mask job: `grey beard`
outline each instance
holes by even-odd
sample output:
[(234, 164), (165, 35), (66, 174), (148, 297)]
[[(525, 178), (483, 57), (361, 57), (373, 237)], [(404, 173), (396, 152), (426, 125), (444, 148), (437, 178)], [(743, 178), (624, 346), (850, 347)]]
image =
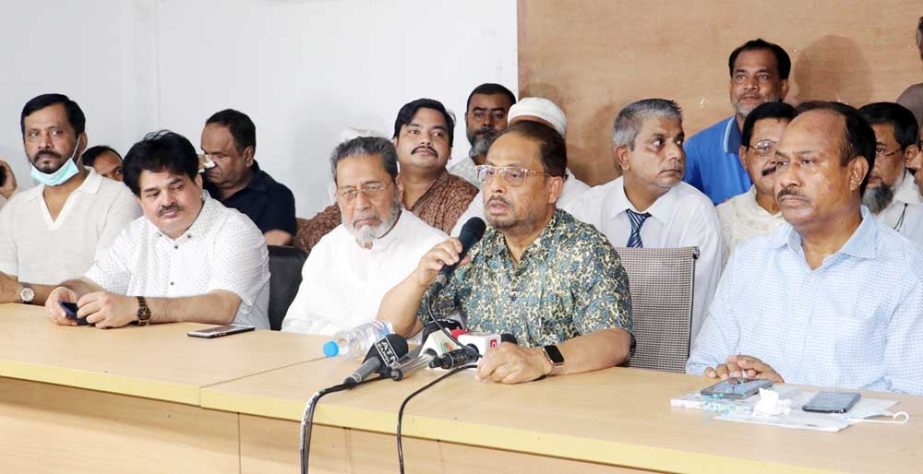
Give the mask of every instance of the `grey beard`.
[(393, 227), (397, 221), (401, 212), (402, 204), (399, 197), (395, 197), (394, 203), (387, 217), (379, 225), (374, 227), (368, 226), (364, 226), (358, 229), (355, 228), (350, 224), (343, 222), (347, 229), (361, 245), (368, 245), (387, 234)]
[(469, 158), (473, 158), (486, 155), (489, 149), (497, 135), (492, 129), (491, 131), (475, 135), (474, 141), (469, 151)]
[(863, 204), (866, 205), (873, 214), (877, 214), (879, 213), (890, 205), (894, 197), (894, 188), (883, 184), (874, 188), (867, 188), (863, 196)]

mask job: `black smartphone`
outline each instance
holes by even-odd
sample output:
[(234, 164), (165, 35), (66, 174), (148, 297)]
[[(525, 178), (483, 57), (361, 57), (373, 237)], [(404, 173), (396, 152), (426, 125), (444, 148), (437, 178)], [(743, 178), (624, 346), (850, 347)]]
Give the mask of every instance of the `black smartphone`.
[(218, 326), (200, 330), (187, 332), (187, 336), (203, 338), (214, 338), (251, 331), (256, 327), (247, 325), (227, 325), (225, 326)]
[(822, 413), (846, 413), (858, 402), (861, 397), (860, 393), (846, 392), (831, 392), (819, 392), (807, 403), (802, 406), (803, 411)]
[(81, 326), (90, 324), (86, 321), (86, 317), (77, 317), (78, 307), (76, 303), (68, 302), (60, 302), (60, 306), (64, 311), (68, 319), (75, 320)]

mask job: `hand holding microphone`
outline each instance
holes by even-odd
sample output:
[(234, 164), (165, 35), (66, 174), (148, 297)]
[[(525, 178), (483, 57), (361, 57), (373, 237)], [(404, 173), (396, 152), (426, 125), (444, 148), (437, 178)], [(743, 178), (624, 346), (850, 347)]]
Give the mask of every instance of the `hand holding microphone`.
[(415, 273), (418, 284), (422, 287), (428, 287), (435, 282), (441, 288), (459, 263), (463, 261), (469, 249), (480, 240), (486, 228), (484, 221), (476, 217), (468, 220), (464, 225), (457, 239), (449, 239), (437, 245), (422, 258)]

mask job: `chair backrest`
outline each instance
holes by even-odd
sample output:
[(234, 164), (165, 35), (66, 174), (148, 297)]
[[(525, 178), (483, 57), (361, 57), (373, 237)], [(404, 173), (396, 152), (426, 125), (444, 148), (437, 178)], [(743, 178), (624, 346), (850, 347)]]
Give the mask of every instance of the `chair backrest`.
[(288, 309), (295, 297), (302, 280), (302, 269), (308, 254), (299, 248), (284, 246), (275, 246), (269, 245), (270, 295), (268, 312), (271, 330), (279, 330)]
[(678, 248), (616, 248), (627, 273), (631, 296), (634, 335), (636, 339), (636, 349), (627, 366), (673, 372), (684, 372), (686, 362), (689, 357), (695, 262), (699, 250), (695, 247)]

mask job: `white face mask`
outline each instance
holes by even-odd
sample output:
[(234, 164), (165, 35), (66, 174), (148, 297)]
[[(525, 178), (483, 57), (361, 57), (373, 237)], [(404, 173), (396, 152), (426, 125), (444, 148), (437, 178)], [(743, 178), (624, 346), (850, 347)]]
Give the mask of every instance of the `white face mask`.
[(46, 186), (58, 186), (66, 182), (78, 173), (79, 169), (76, 164), (76, 158), (80, 143), (79, 136), (71, 157), (57, 171), (50, 173), (45, 173), (36, 168), (34, 164), (31, 171), (31, 175), (34, 180)]

